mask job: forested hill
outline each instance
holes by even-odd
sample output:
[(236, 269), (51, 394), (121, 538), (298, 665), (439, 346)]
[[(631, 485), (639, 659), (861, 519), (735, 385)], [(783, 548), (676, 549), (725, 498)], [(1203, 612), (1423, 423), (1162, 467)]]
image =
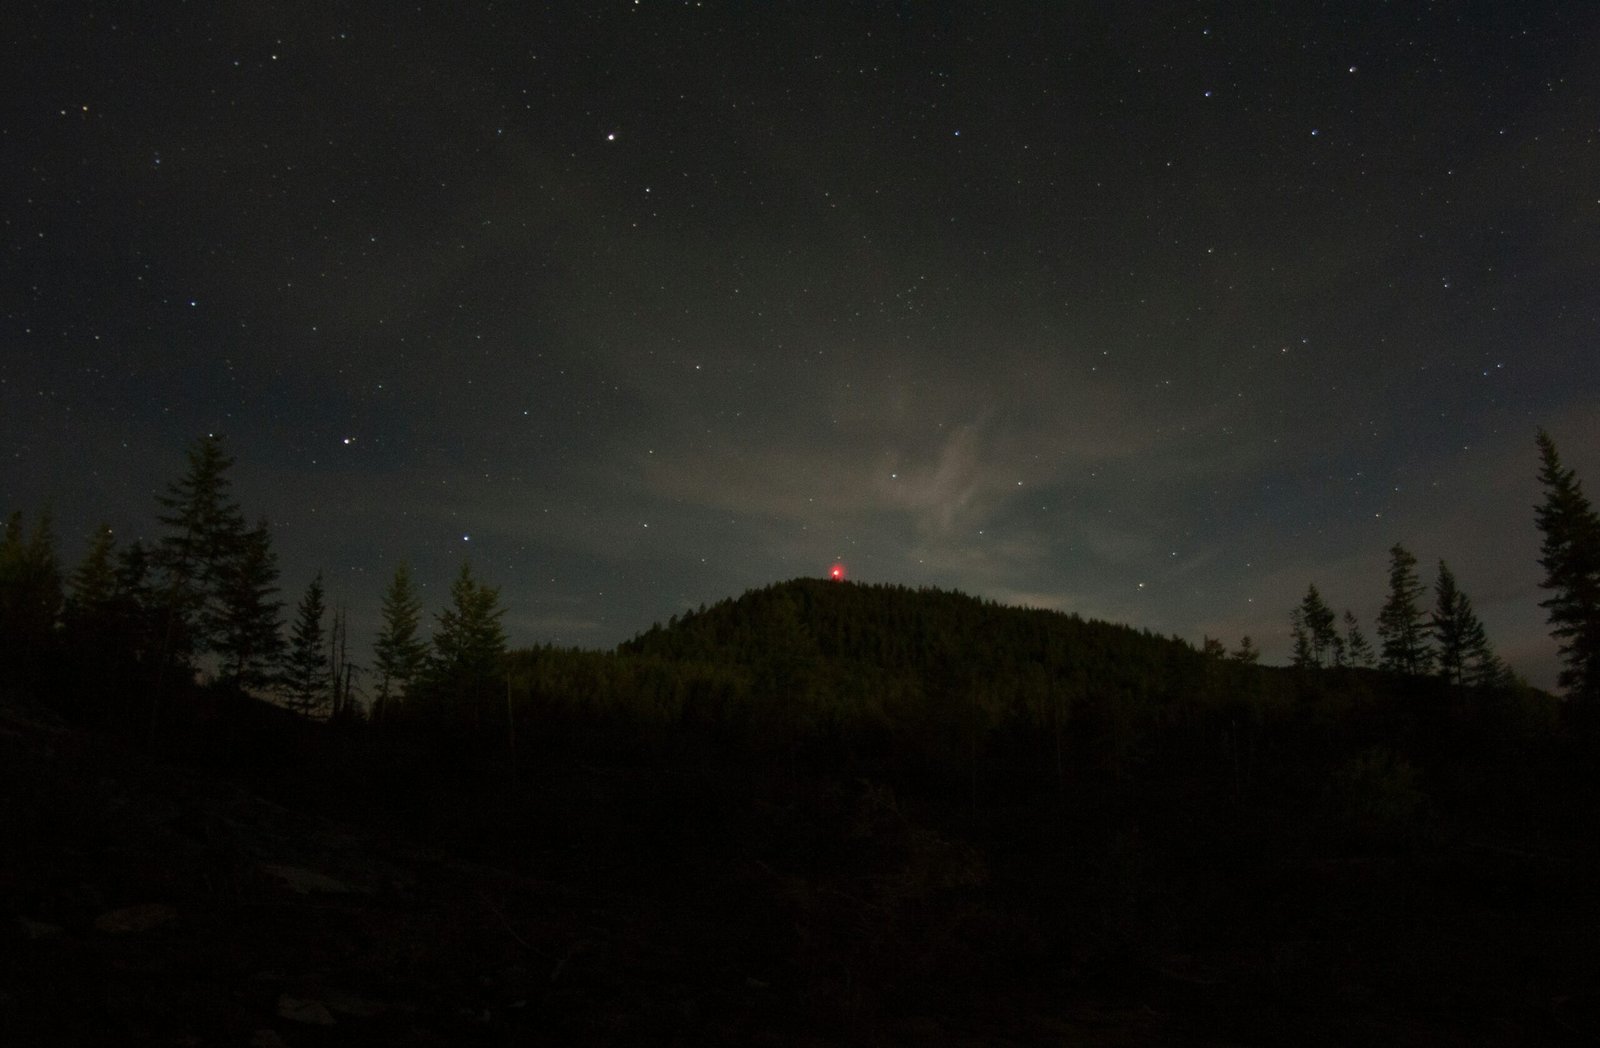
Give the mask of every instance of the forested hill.
[[(798, 578), (752, 591), (653, 628), (619, 647), (608, 672), (627, 670), (627, 690), (653, 692), (648, 704), (670, 716), (696, 714), (685, 707), (699, 707), (720, 720), (738, 707), (802, 725), (890, 729), (897, 735), (938, 724), (958, 735), (1056, 734), (1067, 719), (1141, 721), (1170, 706), (1262, 699), (1280, 692), (1282, 674), (1212, 652), (1208, 654), (1179, 639), (1054, 611), (1004, 606), (956, 592)], [(535, 677), (541, 658), (521, 662)], [(592, 685), (607, 692), (609, 680)]]
[(795, 668), (826, 663), (849, 673), (909, 675), (957, 683), (1041, 674), (1059, 682), (1077, 681), (1141, 691), (1198, 675), (1203, 670), (1201, 653), (1181, 640), (1061, 612), (1001, 605), (954, 591), (800, 578), (757, 589), (659, 625), (620, 646), (621, 653), (683, 661), (726, 663), (759, 671), (777, 660)]

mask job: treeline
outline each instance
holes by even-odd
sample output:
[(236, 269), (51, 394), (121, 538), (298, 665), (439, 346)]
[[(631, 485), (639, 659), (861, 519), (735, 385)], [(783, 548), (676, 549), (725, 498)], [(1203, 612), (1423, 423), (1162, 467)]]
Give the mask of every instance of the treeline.
[(425, 635), (421, 606), (406, 563), (400, 563), (384, 600), (385, 626), (371, 662), (376, 687), (363, 700), (362, 666), (348, 649), (346, 608), (329, 606), (321, 572), (311, 579), (287, 623), (277, 560), (266, 518), (250, 525), (231, 492), (231, 459), (215, 435), (198, 440), (187, 453), (187, 470), (157, 499), (157, 540), (121, 543), (107, 526), (97, 528), (81, 563), (64, 571), (49, 511), (40, 513), (30, 528), (19, 510), (8, 516), (0, 543), (0, 635), (5, 638), (0, 684), (28, 692), (103, 722), (158, 732), (165, 705), (203, 689), (214, 695), (264, 697), (309, 718), (348, 722), (392, 714), (401, 695), (421, 704), (436, 700), (469, 709), (504, 678), (505, 639), (498, 590), (481, 583), (463, 563), (446, 607), (436, 614), (431, 635)]
[[(1509, 668), (1496, 656), (1470, 600), (1443, 559), (1438, 562), (1431, 609), (1426, 604), (1429, 591), (1419, 578), (1416, 557), (1399, 543), (1390, 549), (1387, 596), (1376, 621), (1381, 647), (1375, 651), (1351, 611), (1345, 610), (1341, 624), (1313, 582), (1291, 616), (1294, 666), (1305, 668), (1376, 666), (1389, 672), (1414, 677), (1433, 675), (1449, 685), (1471, 687), (1507, 687), (1518, 683)], [(1546, 610), (1564, 664), (1558, 681), (1574, 708), (1593, 713), (1600, 705), (1600, 520), (1573, 470), (1563, 466), (1552, 438), (1541, 429), (1537, 436), (1544, 499), (1536, 508), (1536, 523), (1542, 537), (1540, 564), (1546, 573), (1540, 585), (1552, 595), (1540, 603)]]
[[(802, 580), (768, 588), (675, 618), (606, 653), (540, 648), (508, 655), (499, 593), (462, 564), (446, 606), (427, 618), (408, 566), (399, 564), (383, 598), (381, 629), (368, 663), (349, 652), (343, 607), (329, 607), (321, 575), (312, 579), (287, 622), (268, 522), (249, 523), (230, 492), (230, 457), (214, 435), (191, 446), (185, 472), (157, 501), (158, 540), (121, 544), (102, 527), (78, 567), (64, 572), (47, 513), (30, 528), (13, 512), (0, 545), (0, 623), (6, 639), (5, 680), (156, 725), (163, 699), (207, 679), (213, 691), (265, 697), (313, 719), (442, 725), (514, 741), (519, 716), (690, 723), (755, 737), (775, 732), (882, 750), (914, 738), (925, 751), (974, 754), (999, 737), (1043, 739), (1049, 752), (1097, 732), (1112, 753), (1128, 749), (1135, 719), (1170, 720), (1189, 710), (1247, 702), (1258, 710), (1330, 690), (1330, 679), (1288, 675), (1257, 665), (1260, 653), (1248, 636), (1232, 651), (1210, 637), (1198, 649), (1182, 640), (1049, 611), (1001, 607), (956, 593)], [(1374, 670), (1401, 680), (1434, 677), (1450, 688), (1488, 691), (1523, 689), (1494, 654), (1469, 599), (1441, 560), (1430, 609), (1410, 551), (1395, 545), (1374, 648), (1348, 610), (1340, 621), (1313, 584), (1292, 616), (1295, 669), (1340, 671), (1337, 687), (1370, 688)], [(1542, 430), (1538, 439), (1546, 501), (1538, 508), (1550, 617), (1565, 662), (1561, 681), (1573, 708), (1593, 709), (1600, 680), (1600, 524), (1578, 481)]]
[(1299, 605), (1291, 613), (1292, 665), (1303, 668), (1376, 666), (1387, 671), (1412, 676), (1435, 674), (1447, 684), (1471, 687), (1505, 687), (1518, 683), (1509, 668), (1495, 655), (1468, 596), (1460, 590), (1446, 562), (1440, 560), (1431, 612), (1423, 607), (1428, 591), (1418, 578), (1415, 556), (1399, 544), (1390, 549), (1389, 592), (1378, 618), (1379, 650), (1373, 650), (1352, 610), (1345, 610), (1341, 624), (1313, 582)]

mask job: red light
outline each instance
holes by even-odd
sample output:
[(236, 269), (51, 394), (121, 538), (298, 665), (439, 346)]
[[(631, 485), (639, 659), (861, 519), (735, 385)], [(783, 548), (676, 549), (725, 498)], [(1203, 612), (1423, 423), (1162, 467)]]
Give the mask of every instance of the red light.
[(845, 569), (843, 565), (835, 563), (829, 570), (829, 578), (835, 581), (843, 581), (845, 578)]

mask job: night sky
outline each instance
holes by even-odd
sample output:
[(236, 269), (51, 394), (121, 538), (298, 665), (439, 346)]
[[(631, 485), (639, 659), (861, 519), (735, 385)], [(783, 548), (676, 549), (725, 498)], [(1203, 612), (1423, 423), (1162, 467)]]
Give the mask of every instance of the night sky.
[(0, 17), (0, 510), (52, 508), (69, 565), (102, 518), (124, 539), (155, 536), (155, 495), (182, 472), (184, 447), (207, 431), (225, 434), (245, 514), (271, 518), (289, 610), (319, 567), (365, 639), (396, 561), (410, 558), (436, 611), (463, 557), (502, 592), (511, 642), (608, 646), (689, 607), (842, 562), (855, 580), (935, 586), (1234, 644), (1248, 632), (1272, 662), (1288, 659), (1288, 615), (1311, 581), (1373, 633), (1391, 544), (1450, 564), (1502, 656), (1537, 685), (1554, 685), (1556, 656), (1540, 607), (1535, 432), (1542, 424), (1594, 492), (1600, 471), (1600, 3), (817, 3), (576, 0), (564, 3), (8, 3)]

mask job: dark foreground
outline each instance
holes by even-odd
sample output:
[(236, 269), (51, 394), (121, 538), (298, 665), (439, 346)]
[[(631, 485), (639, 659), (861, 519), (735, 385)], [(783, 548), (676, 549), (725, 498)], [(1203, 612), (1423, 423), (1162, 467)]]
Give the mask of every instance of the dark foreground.
[[(457, 788), (434, 765), (374, 756), (373, 745), (320, 728), (291, 727), (269, 760), (192, 760), (149, 759), (138, 747), (69, 728), (45, 711), (0, 703), (0, 1044), (24, 1045), (470, 1045), (547, 1044), (1576, 1045), (1600, 1042), (1600, 920), (1592, 851), (1438, 827), (1427, 847), (1301, 848), (1200, 796), (1161, 807), (1089, 797), (1071, 811), (998, 806), (940, 818), (906, 809), (889, 788), (862, 777), (822, 779), (785, 767), (714, 768), (701, 761), (550, 761), (534, 781)], [(1006, 842), (1048, 839), (1024, 855)]]

